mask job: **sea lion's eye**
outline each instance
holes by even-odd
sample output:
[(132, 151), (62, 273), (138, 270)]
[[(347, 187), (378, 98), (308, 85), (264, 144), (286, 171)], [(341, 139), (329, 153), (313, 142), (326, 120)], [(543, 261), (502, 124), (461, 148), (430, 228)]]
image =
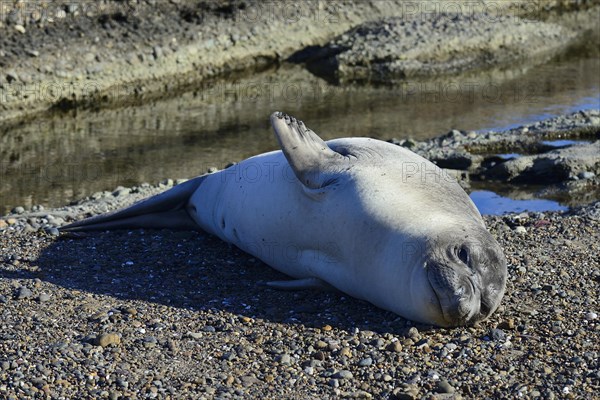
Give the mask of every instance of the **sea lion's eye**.
[(468, 250), (464, 247), (460, 247), (458, 250), (457, 255), (458, 257), (463, 263), (468, 265), (469, 261), (469, 254)]

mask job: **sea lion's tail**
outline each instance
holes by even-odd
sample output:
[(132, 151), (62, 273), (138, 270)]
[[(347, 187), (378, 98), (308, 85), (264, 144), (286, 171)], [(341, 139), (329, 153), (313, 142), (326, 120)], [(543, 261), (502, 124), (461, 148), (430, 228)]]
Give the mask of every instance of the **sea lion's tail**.
[(182, 183), (169, 190), (139, 202), (127, 208), (81, 220), (60, 228), (61, 232), (73, 232), (140, 228), (186, 230), (200, 230), (198, 226), (188, 213), (187, 207), (189, 199), (200, 185), (207, 175), (204, 175)]

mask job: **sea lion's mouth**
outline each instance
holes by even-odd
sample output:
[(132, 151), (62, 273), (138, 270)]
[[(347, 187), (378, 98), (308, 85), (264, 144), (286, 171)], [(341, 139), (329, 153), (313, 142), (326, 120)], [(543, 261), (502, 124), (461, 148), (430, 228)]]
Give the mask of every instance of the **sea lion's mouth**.
[(429, 285), (433, 294), (433, 297), (432, 302), (434, 302), (437, 307), (438, 312), (440, 313), (438, 315), (442, 317), (440, 318), (436, 318), (437, 324), (444, 327), (449, 326), (449, 321), (447, 321), (446, 317), (444, 314), (444, 309), (442, 305), (441, 301), (436, 289), (434, 287), (430, 280)]
[(479, 311), (479, 302), (476, 287), (470, 276), (461, 276), (446, 266), (437, 266), (428, 270), (428, 280), (437, 302), (445, 326), (461, 326), (476, 322)]

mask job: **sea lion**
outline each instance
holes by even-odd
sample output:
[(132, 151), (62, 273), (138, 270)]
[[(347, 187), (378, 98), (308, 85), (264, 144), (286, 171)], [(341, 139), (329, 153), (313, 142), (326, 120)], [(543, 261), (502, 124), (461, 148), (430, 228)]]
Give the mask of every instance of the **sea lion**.
[(345, 138), (325, 142), (299, 120), (277, 111), (270, 118), (281, 150), (254, 156), (224, 170), (198, 177), (123, 210), (85, 220), (63, 227), (61, 231), (74, 231), (140, 227), (149, 228), (201, 229), (235, 245), (296, 280), (270, 283), (275, 287), (292, 289), (330, 286), (411, 320), (442, 326), (458, 326), (485, 319), (497, 308), (504, 293), (507, 276), (506, 260), (501, 248), (486, 228), (479, 212), (459, 184), (431, 162), (400, 146), (369, 138)]

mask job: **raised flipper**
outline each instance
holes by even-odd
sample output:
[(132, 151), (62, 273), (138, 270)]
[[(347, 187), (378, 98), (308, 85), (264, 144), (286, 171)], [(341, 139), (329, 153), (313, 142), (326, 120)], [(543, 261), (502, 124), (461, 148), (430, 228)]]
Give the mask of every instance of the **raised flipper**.
[(266, 285), (273, 288), (281, 290), (299, 290), (312, 289), (326, 291), (337, 291), (337, 289), (332, 286), (324, 281), (318, 278), (305, 278), (292, 280), (280, 281), (275, 281), (267, 282)]
[(61, 227), (59, 231), (69, 232), (119, 229), (146, 228), (155, 229), (194, 230), (201, 230), (190, 216), (187, 209), (188, 202), (193, 193), (197, 190), (206, 176), (200, 176), (180, 184), (169, 190), (139, 202), (125, 209), (96, 216)]
[(337, 176), (340, 171), (347, 168), (350, 162), (347, 157), (333, 150), (314, 132), (305, 126), (303, 122), (281, 112), (276, 112), (271, 115), (271, 123), (276, 137), (285, 156), (299, 181), (306, 187), (310, 189), (320, 189), (326, 187), (335, 180), (332, 176)]

